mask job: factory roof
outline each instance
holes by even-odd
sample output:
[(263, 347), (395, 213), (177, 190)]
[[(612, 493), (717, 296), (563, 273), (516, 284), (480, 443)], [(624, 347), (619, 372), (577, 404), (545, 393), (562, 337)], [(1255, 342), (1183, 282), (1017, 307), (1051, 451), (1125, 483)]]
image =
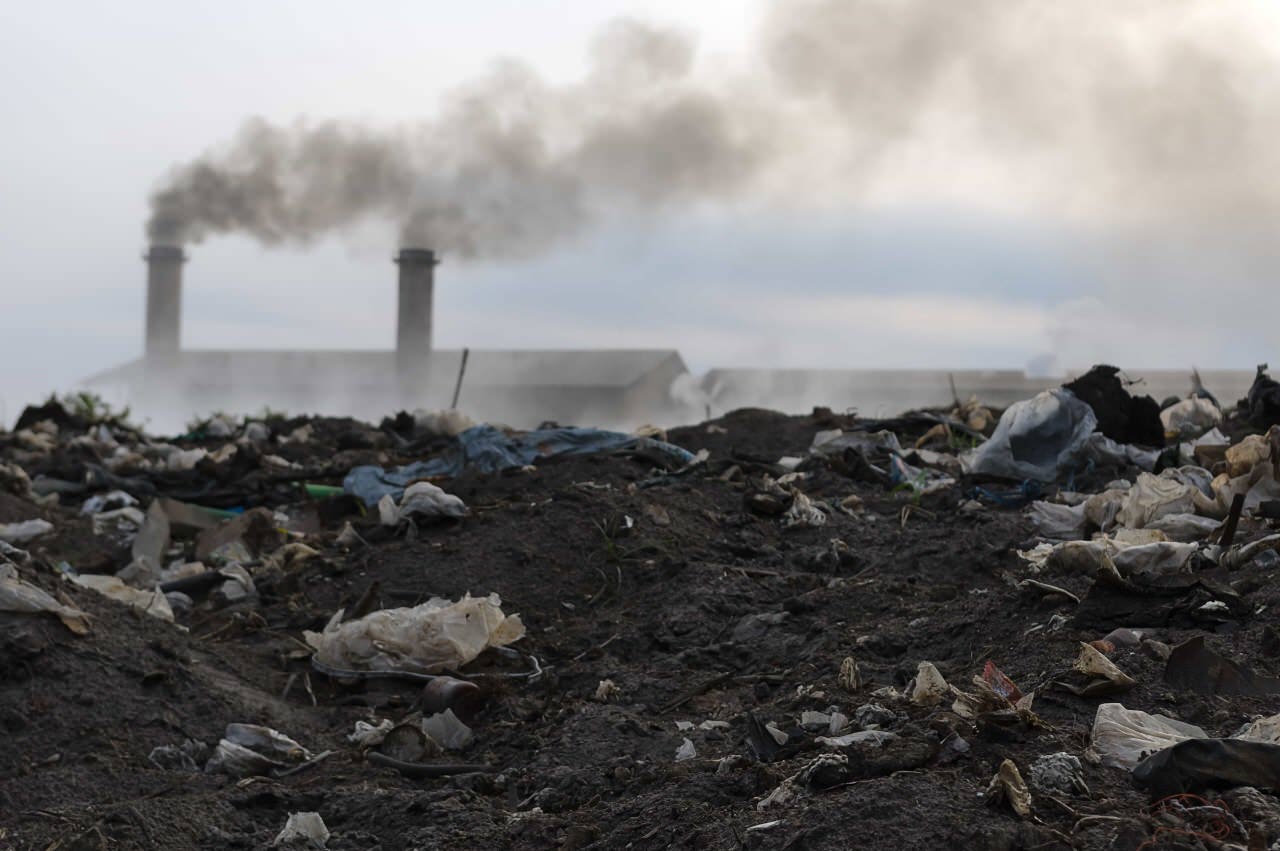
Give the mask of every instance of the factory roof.
[[(248, 386), (284, 383), (291, 385), (334, 382), (354, 384), (388, 384), (395, 381), (395, 351), (359, 350), (272, 351), (183, 350), (172, 367), (177, 374), (200, 384), (234, 384)], [(534, 387), (539, 386), (630, 387), (661, 366), (671, 365), (684, 372), (685, 366), (677, 350), (470, 350), (465, 380), (468, 387)], [(459, 373), (461, 350), (435, 350), (430, 357), (428, 381), (452, 382)], [(132, 381), (143, 377), (144, 360), (138, 359), (91, 376), (84, 382), (90, 386)]]

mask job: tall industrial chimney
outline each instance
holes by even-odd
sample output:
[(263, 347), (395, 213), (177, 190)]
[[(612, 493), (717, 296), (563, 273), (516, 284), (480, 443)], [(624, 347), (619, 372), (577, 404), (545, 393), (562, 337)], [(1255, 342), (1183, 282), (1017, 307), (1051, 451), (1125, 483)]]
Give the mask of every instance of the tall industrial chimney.
[(181, 247), (172, 245), (152, 245), (144, 258), (148, 264), (145, 335), (145, 358), (154, 362), (175, 357), (180, 350), (180, 339), (182, 288), (182, 266), (186, 259)]
[(406, 248), (401, 250), (395, 262), (399, 265), (399, 287), (396, 353), (396, 367), (402, 390), (412, 398), (405, 399), (406, 403), (418, 401), (424, 391), (432, 342), (432, 323), (434, 268), (438, 262), (433, 251), (428, 249)]

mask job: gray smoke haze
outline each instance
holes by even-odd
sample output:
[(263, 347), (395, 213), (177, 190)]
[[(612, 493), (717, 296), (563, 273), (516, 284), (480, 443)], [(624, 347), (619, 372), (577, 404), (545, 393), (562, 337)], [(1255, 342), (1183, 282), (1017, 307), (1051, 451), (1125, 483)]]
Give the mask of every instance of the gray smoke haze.
[(944, 199), (964, 203), (1007, 198), (1018, 211), (1093, 224), (1198, 228), (1264, 220), (1279, 213), (1280, 59), (1261, 41), (1248, 0), (968, 0), (776, 0), (766, 13), (756, 49), (736, 75), (710, 74), (699, 65), (693, 41), (678, 31), (618, 20), (596, 38), (584, 81), (555, 87), (519, 63), (506, 61), (448, 98), (437, 116), (415, 126), (381, 130), (337, 121), (281, 125), (254, 118), (229, 142), (174, 170), (153, 195), (148, 235), (156, 242), (197, 242), (211, 235), (241, 232), (268, 244), (307, 242), (367, 220), (392, 222), (403, 244), (430, 246), (459, 257), (528, 257), (570, 238), (619, 208), (649, 212), (676, 205), (729, 201), (771, 186), (812, 202), (857, 204), (922, 181)]

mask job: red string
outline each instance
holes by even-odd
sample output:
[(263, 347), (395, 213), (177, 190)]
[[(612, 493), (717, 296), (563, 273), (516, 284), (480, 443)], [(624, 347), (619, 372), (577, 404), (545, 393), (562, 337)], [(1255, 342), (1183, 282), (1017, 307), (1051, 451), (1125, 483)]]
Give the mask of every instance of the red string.
[[(1234, 830), (1229, 808), (1221, 799), (1212, 801), (1197, 795), (1182, 793), (1161, 798), (1148, 806), (1148, 815), (1155, 817), (1167, 812), (1187, 820), (1187, 826), (1180, 828), (1157, 825), (1152, 836), (1141, 844), (1135, 851), (1152, 848), (1166, 835), (1181, 835), (1221, 841), (1230, 837)], [(1189, 812), (1190, 808), (1211, 808), (1220, 811), (1221, 817), (1203, 812)], [(1192, 826), (1191, 821), (1200, 822)]]

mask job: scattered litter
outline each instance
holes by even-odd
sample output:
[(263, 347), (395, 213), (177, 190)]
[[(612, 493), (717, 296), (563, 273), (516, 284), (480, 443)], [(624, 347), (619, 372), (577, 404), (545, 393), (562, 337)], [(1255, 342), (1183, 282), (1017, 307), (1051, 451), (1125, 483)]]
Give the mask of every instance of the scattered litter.
[(682, 762), (696, 758), (697, 752), (693, 742), (688, 738), (684, 738), (675, 755), (675, 762)]

